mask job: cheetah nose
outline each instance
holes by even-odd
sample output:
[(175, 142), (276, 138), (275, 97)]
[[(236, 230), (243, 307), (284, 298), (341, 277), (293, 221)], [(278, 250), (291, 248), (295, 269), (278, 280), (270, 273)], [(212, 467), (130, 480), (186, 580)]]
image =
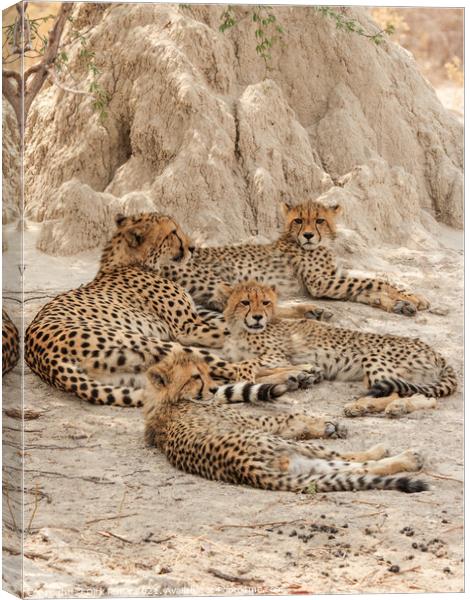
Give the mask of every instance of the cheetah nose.
[(195, 246), (189, 246), (188, 249), (191, 254), (195, 251)]
[(307, 232), (303, 234), (304, 238), (307, 238), (305, 239), (309, 240), (314, 237), (314, 234), (312, 233), (307, 233)]
[(215, 394), (217, 392), (218, 388), (219, 387), (210, 387), (209, 389), (210, 393)]
[(261, 319), (264, 317), (261, 315), (254, 315), (252, 316), (253, 320), (254, 320), (258, 322), (262, 320)]

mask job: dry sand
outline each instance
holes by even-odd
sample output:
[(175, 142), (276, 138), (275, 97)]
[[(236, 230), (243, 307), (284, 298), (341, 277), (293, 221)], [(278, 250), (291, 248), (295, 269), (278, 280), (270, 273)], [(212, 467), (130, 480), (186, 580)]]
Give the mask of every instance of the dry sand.
[[(311, 391), (294, 394), (279, 406), (340, 419), (349, 426), (348, 439), (326, 443), (342, 449), (363, 449), (381, 441), (397, 452), (413, 446), (426, 456), (423, 476), (431, 485), (431, 490), (414, 496), (391, 492), (330, 493), (311, 496), (269, 492), (209, 481), (177, 471), (157, 451), (143, 446), (143, 419), (139, 410), (92, 406), (46, 385), (26, 368), (25, 375), (25, 409), (32, 411), (25, 423), (25, 526), (24, 595), (46, 597), (92, 595), (242, 594), (254, 591), (259, 594), (369, 592), (438, 592), (463, 590), (463, 407), (461, 391), (439, 402), (437, 408), (394, 421), (380, 416), (349, 420), (341, 416), (343, 403), (360, 392), (361, 384), (323, 383)], [(412, 319), (382, 313), (365, 306), (339, 302), (317, 302), (334, 311), (336, 324), (420, 337), (439, 349), (462, 375), (463, 258), (461, 233), (440, 225), (439, 236), (443, 246), (436, 250), (378, 249), (369, 260), (370, 270), (389, 268), (388, 276), (425, 294), (446, 315), (426, 312)], [(26, 236), (26, 291), (25, 320), (28, 324), (42, 305), (57, 293), (93, 278), (99, 255), (94, 251), (68, 258), (49, 257), (34, 250), (37, 229), (30, 229)], [(5, 414), (19, 403), (13, 392), (19, 381), (20, 367), (4, 377), (11, 390), (4, 397), (5, 453), (9, 461), (4, 480), (12, 487), (4, 503), (5, 580), (11, 590), (18, 591), (15, 525), (22, 523), (14, 487), (21, 489), (19, 451), (20, 420)], [(6, 291), (7, 305), (13, 317), (19, 319), (19, 305), (11, 302), (13, 289)], [(14, 271), (13, 259), (6, 271), (6, 282)]]

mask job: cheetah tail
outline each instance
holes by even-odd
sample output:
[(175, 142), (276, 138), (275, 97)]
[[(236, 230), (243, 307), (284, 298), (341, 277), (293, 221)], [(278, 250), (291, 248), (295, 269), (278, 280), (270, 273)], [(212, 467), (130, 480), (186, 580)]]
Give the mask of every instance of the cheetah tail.
[(367, 395), (374, 397), (384, 397), (390, 395), (396, 391), (401, 397), (410, 396), (414, 394), (422, 394), (427, 397), (440, 397), (447, 396), (453, 393), (457, 386), (457, 378), (454, 370), (450, 365), (446, 365), (441, 368), (440, 377), (438, 381), (434, 383), (425, 385), (415, 384), (399, 378), (391, 377), (384, 379), (373, 384)]
[(409, 493), (414, 493), (429, 490), (427, 483), (419, 479), (414, 479), (404, 476), (395, 477), (390, 476), (365, 475), (342, 473), (332, 473), (334, 474), (314, 475), (309, 476), (307, 480), (303, 482), (301, 492), (308, 493), (338, 491), (357, 491), (377, 489), (384, 490), (394, 490)]
[(241, 382), (239, 383), (225, 385), (218, 388), (214, 395), (216, 399), (225, 403), (229, 403), (244, 402), (248, 403), (257, 401), (266, 402), (272, 401), (286, 393), (290, 388), (288, 383), (284, 384), (268, 384), (270, 383), (257, 384)]

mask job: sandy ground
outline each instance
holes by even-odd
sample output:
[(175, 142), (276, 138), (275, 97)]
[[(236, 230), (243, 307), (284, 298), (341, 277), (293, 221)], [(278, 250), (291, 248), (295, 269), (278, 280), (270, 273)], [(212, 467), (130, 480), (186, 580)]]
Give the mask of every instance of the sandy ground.
[[(431, 485), (430, 491), (414, 495), (386, 492), (333, 493), (309, 496), (270, 492), (212, 482), (177, 471), (156, 451), (143, 446), (143, 418), (138, 410), (93, 406), (46, 386), (26, 368), (25, 375), (25, 407), (28, 411), (24, 436), (25, 543), (24, 584), (25, 596), (48, 597), (92, 595), (135, 596), (167, 594), (249, 594), (379, 592), (434, 592), (463, 591), (463, 405), (461, 391), (439, 402), (437, 409), (394, 420), (378, 416), (351, 420), (342, 417), (342, 404), (361, 392), (361, 384), (323, 383), (311, 391), (292, 394), (280, 407), (325, 415), (348, 424), (349, 438), (326, 443), (340, 449), (363, 449), (382, 441), (395, 452), (412, 447), (424, 453), (426, 461), (422, 475)], [(463, 258), (461, 233), (442, 228), (442, 247), (435, 251), (399, 249), (377, 250), (373, 266), (388, 264), (388, 275), (426, 295), (441, 314), (426, 312), (413, 319), (386, 314), (365, 306), (338, 302), (317, 302), (334, 311), (336, 324), (423, 338), (443, 353), (462, 377), (463, 331)], [(19, 508), (21, 423), (10, 410), (18, 406), (19, 366), (5, 378), (4, 407), (5, 481), (8, 492), (4, 500), (4, 580), (8, 590), (19, 591), (17, 529), (22, 522)], [(26, 324), (54, 294), (91, 279), (97, 269), (96, 251), (71, 258), (51, 258), (33, 251), (36, 232), (32, 230), (26, 235)], [(11, 300), (13, 289), (6, 292), (6, 303), (13, 317), (19, 319), (19, 305)], [(15, 268), (12, 260), (6, 271), (6, 282)]]

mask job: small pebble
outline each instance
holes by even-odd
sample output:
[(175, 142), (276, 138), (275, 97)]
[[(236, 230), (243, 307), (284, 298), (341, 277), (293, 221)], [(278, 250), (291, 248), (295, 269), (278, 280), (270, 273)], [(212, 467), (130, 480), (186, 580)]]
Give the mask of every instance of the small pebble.
[(400, 571), (400, 567), (397, 565), (393, 565), (389, 567), (388, 571), (394, 573), (398, 573)]

